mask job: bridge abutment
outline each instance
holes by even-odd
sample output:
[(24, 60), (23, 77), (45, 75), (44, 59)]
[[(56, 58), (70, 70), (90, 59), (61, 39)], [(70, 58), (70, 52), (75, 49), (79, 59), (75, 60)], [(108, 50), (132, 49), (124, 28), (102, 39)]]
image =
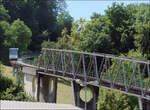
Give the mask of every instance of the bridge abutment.
[[(88, 110), (97, 110), (97, 104), (99, 92), (99, 87), (94, 86), (90, 85), (85, 86), (89, 88), (90, 88), (91, 92), (92, 92), (92, 96), (93, 96), (90, 100), (86, 102), (81, 99), (80, 92), (84, 87), (83, 87), (79, 84), (74, 81), (72, 81), (72, 86), (73, 94), (75, 107), (76, 106), (83, 108), (87, 108), (85, 109)], [(85, 106), (86, 104), (86, 107)]]
[(38, 101), (43, 102), (56, 103), (57, 96), (56, 98), (57, 94), (57, 78), (44, 75), (38, 74), (37, 77), (38, 75), (37, 80), (38, 78), (37, 83), (37, 97)]

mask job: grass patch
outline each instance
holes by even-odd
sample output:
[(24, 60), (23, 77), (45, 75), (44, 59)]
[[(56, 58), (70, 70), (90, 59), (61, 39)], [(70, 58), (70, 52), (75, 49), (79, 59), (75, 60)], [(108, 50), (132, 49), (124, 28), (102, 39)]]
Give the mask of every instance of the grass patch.
[(72, 89), (71, 84), (70, 82), (66, 80), (58, 79), (57, 88), (57, 103), (70, 104), (74, 104), (73, 99)]
[(3, 76), (7, 77), (11, 79), (15, 82), (16, 82), (16, 79), (13, 75), (12, 71), (12, 67), (10, 66), (6, 66), (2, 64), (1, 63), (1, 67), (0, 67), (2, 72), (1, 72)]
[[(71, 82), (67, 80), (62, 79), (58, 79), (57, 88), (58, 86), (57, 91), (57, 103), (70, 104), (74, 104), (73, 97), (72, 89), (71, 84)], [(87, 89), (87, 101), (90, 101), (93, 96), (91, 91), (88, 87)], [(84, 102), (85, 96), (85, 92), (84, 87), (83, 89), (81, 89), (80, 93), (80, 97)]]

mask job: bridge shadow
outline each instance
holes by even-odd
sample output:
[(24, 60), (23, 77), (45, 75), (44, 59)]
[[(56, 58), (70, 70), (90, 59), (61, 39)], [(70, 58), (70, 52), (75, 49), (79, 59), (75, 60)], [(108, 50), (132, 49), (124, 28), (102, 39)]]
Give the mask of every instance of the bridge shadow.
[(71, 86), (71, 82), (67, 80), (63, 79), (58, 79), (58, 83), (61, 83), (68, 86)]

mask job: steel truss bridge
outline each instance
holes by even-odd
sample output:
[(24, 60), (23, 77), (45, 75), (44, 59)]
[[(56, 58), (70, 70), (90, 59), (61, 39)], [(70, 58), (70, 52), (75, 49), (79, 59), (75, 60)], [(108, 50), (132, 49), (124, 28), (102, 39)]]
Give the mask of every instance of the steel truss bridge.
[[(150, 61), (148, 60), (141, 60), (139, 59), (122, 57), (108, 54), (98, 53), (93, 53), (83, 52), (68, 50), (53, 49), (43, 48), (40, 55), (37, 57), (32, 58), (30, 57), (23, 58), (22, 60), (12, 61), (11, 62), (12, 66), (17, 68), (19, 67), (24, 68), (22, 67), (27, 67), (35, 69), (37, 73), (41, 75), (45, 75), (52, 76), (58, 78), (66, 78), (71, 80), (75, 83), (74, 84), (73, 86), (75, 91), (74, 92), (78, 91), (78, 89), (77, 84), (81, 84), (78, 86), (91, 87), (96, 87), (96, 88), (93, 92), (95, 93), (95, 97), (97, 97), (93, 100), (97, 100), (98, 89), (97, 88), (101, 87), (111, 89), (118, 90), (126, 94), (130, 94), (131, 95), (140, 97), (141, 101), (141, 106), (140, 104), (141, 109), (147, 110), (150, 109)], [(83, 102), (86, 104), (80, 104), (79, 100), (77, 98), (76, 100), (77, 94), (78, 93), (74, 93), (74, 95), (75, 105), (86, 109), (90, 108), (88, 104), (88, 102)], [(97, 106), (96, 104), (93, 106)], [(94, 108), (92, 109), (96, 109), (96, 107)]]

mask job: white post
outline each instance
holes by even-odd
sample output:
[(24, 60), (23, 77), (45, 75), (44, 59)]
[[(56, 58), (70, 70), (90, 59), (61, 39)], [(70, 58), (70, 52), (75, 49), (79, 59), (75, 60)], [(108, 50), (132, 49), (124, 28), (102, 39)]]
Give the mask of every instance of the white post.
[(140, 96), (138, 99), (139, 105), (139, 109), (142, 110), (143, 110), (142, 101)]

